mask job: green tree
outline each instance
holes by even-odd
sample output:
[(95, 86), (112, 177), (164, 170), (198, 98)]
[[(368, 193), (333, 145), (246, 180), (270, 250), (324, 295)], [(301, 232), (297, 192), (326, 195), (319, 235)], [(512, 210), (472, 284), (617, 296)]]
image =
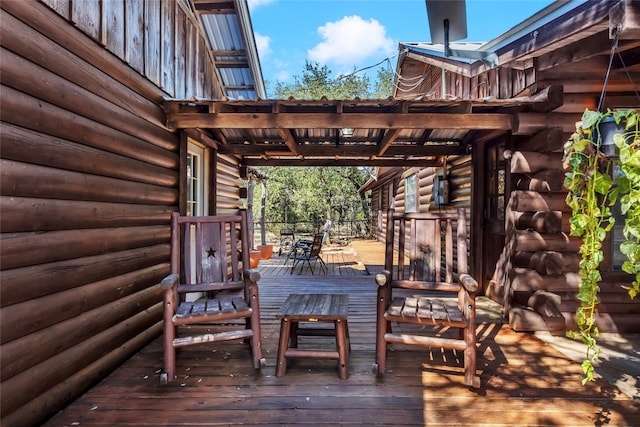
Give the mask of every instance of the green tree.
[[(358, 189), (369, 179), (369, 174), (365, 169), (356, 167), (264, 167), (259, 169), (269, 177), (267, 182), (268, 192), (265, 217), (267, 222), (288, 223), (302, 222), (320, 226), (328, 219), (337, 222), (363, 221), (368, 225), (370, 218), (369, 208), (364, 194), (359, 194)], [(390, 97), (393, 85), (392, 72), (388, 67), (378, 67), (376, 81), (372, 84), (370, 77), (355, 70), (349, 74), (333, 78), (331, 70), (325, 65), (307, 61), (301, 74), (294, 77), (291, 83), (277, 82), (272, 92), (275, 99), (321, 99), (321, 98), (345, 100), (357, 98), (368, 99), (382, 99)], [(259, 206), (259, 200), (254, 200), (254, 206)]]
[(292, 97), (299, 99), (320, 99), (324, 97), (331, 99), (337, 99), (372, 98), (377, 99), (391, 97), (393, 84), (391, 71), (382, 67), (377, 69), (377, 78), (373, 86), (370, 78), (365, 74), (360, 75), (355, 68), (353, 73), (332, 78), (332, 71), (325, 65), (321, 66), (318, 62), (306, 61), (301, 76), (293, 76), (293, 83), (277, 82), (272, 92), (272, 99), (285, 99)]
[[(368, 222), (369, 218), (368, 206), (364, 197), (359, 194), (357, 190), (366, 182), (368, 175), (365, 171), (355, 167), (264, 167), (258, 168), (267, 175), (268, 196), (266, 206), (266, 222), (290, 223), (304, 223), (314, 226), (322, 225), (328, 218), (335, 223), (348, 223), (354, 221), (363, 221)], [(255, 199), (254, 206), (260, 202)]]

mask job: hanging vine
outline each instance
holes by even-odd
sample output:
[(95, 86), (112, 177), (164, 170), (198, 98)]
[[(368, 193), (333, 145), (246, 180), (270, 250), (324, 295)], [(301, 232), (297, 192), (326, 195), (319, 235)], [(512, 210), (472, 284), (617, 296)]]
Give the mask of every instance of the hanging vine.
[(621, 195), (620, 199), (621, 211), (625, 218), (623, 233), (626, 241), (621, 244), (621, 252), (626, 255), (627, 259), (622, 266), (622, 270), (636, 277), (628, 290), (631, 298), (635, 298), (640, 292), (640, 116), (634, 109), (627, 113), (623, 112), (619, 113), (620, 118), (615, 118), (618, 123), (625, 121), (625, 133), (615, 135), (614, 140), (621, 156), (619, 162), (623, 175), (618, 181), (618, 187)]
[[(638, 133), (638, 113), (634, 110), (601, 113), (586, 110), (581, 121), (576, 124), (576, 131), (565, 145), (563, 167), (567, 170), (564, 184), (569, 191), (566, 201), (573, 213), (570, 219), (571, 235), (582, 238), (580, 269), (581, 280), (577, 297), (580, 302), (576, 315), (578, 331), (572, 334), (583, 341), (587, 347), (585, 359), (582, 364), (584, 375), (583, 384), (594, 379), (594, 364), (597, 360), (600, 352), (596, 342), (599, 331), (595, 323), (598, 302), (599, 283), (602, 279), (599, 267), (604, 258), (603, 242), (615, 223), (611, 207), (620, 199), (622, 212), (626, 217), (624, 235), (627, 240), (621, 245), (621, 250), (628, 258), (623, 267), (624, 271), (635, 275), (635, 280), (628, 291), (632, 298), (638, 294), (640, 273), (640, 145)], [(605, 117), (612, 117), (626, 128), (626, 132), (617, 136), (615, 141), (620, 153), (619, 160), (609, 159), (599, 151), (602, 143), (599, 125)], [(619, 163), (623, 175), (615, 183), (612, 177), (614, 168)]]

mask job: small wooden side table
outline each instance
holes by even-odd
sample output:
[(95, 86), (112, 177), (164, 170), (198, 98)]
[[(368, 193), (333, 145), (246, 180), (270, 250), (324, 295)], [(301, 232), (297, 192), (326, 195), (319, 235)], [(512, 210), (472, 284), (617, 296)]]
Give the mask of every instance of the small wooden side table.
[[(338, 372), (341, 379), (348, 379), (348, 361), (349, 339), (347, 316), (348, 316), (348, 294), (290, 294), (276, 315), (281, 321), (280, 334), (277, 361), (276, 376), (283, 376), (286, 371), (287, 358), (310, 358), (333, 359), (338, 360)], [(302, 349), (298, 349), (298, 338), (300, 336), (335, 336), (337, 351)], [(334, 323), (333, 328), (298, 328), (300, 322), (313, 322)]]

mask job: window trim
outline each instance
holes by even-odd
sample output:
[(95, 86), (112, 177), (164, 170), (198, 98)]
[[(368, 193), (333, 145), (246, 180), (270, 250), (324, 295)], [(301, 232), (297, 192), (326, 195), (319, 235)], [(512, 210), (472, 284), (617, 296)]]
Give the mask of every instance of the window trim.
[[(195, 216), (202, 215), (208, 215), (208, 202), (207, 198), (208, 192), (209, 172), (207, 167), (208, 163), (208, 151), (205, 146), (199, 144), (190, 139), (187, 144), (186, 176), (187, 184), (187, 200), (186, 205), (187, 215), (191, 215)], [(194, 162), (194, 158), (197, 165), (196, 172), (199, 172), (198, 176), (191, 176)], [(197, 186), (195, 193), (192, 191), (192, 184), (195, 182)], [(194, 193), (199, 200), (193, 200)], [(196, 207), (194, 210), (192, 206)]]
[(418, 212), (419, 203), (418, 178), (417, 173), (413, 173), (405, 177), (405, 212)]

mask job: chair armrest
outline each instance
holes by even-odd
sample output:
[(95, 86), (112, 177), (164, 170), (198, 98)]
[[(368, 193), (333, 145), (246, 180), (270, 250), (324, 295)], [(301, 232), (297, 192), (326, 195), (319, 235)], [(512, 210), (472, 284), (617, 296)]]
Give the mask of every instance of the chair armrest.
[(380, 286), (384, 286), (390, 283), (391, 281), (391, 272), (387, 270), (384, 270), (380, 273), (376, 274), (375, 280), (379, 287)]
[(252, 269), (248, 270), (244, 270), (243, 274), (246, 280), (248, 280), (252, 282), (256, 282), (256, 283), (260, 280), (261, 276), (258, 270), (256, 269)]
[(167, 290), (171, 289), (179, 285), (179, 274), (175, 273), (172, 273), (164, 278), (161, 282), (160, 284), (162, 288), (162, 289)]
[(477, 292), (478, 288), (478, 284), (477, 282), (473, 277), (466, 273), (463, 273), (459, 275), (459, 281), (460, 283), (468, 292), (473, 293)]

